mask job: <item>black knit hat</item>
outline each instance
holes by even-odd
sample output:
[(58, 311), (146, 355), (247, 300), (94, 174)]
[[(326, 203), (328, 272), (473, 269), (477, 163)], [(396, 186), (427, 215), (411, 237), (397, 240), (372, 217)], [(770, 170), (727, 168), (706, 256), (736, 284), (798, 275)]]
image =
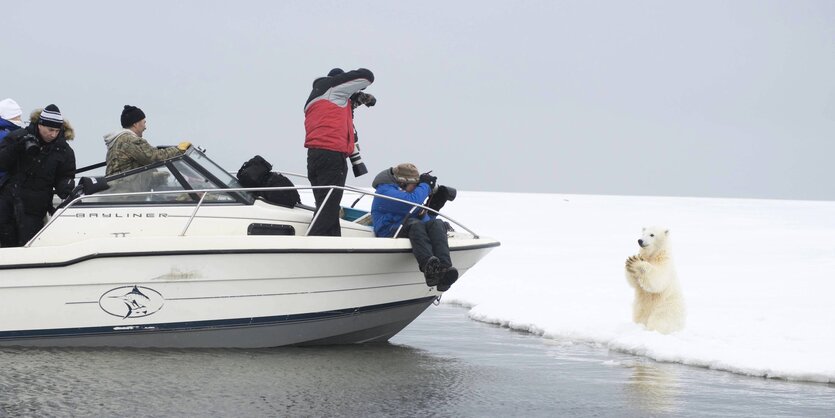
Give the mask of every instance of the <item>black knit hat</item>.
[(342, 74), (345, 72), (340, 68), (333, 68), (333, 69), (329, 71), (328, 76), (329, 77), (335, 76), (338, 75)]
[(137, 107), (129, 105), (125, 105), (123, 110), (121, 114), (121, 126), (124, 128), (128, 128), (134, 124), (146, 118), (146, 117), (143, 111)]
[(59, 109), (56, 105), (50, 104), (43, 109), (40, 114), (38, 124), (44, 126), (60, 129), (64, 127), (64, 121)]

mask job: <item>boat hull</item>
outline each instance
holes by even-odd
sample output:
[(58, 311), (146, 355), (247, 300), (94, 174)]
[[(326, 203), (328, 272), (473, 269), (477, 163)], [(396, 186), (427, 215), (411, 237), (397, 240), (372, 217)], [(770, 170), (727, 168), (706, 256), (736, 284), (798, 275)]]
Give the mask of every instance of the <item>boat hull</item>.
[(434, 301), (435, 296), (383, 305), (351, 308), (337, 311), (259, 318), (240, 318), (217, 321), (206, 321), (162, 324), (148, 323), (132, 326), (115, 326), (15, 331), (0, 332), (0, 346), (65, 347), (121, 347), (218, 348), (222, 347), (253, 348), (273, 347), (293, 345), (327, 345), (384, 342), (399, 332), (415, 319)]
[[(427, 286), (411, 252), (408, 240), (349, 238), (250, 237), (246, 240), (177, 237), (161, 239), (91, 240), (64, 246), (4, 250), (8, 257), (0, 266), (0, 346), (220, 347), (270, 347), (290, 345), (344, 344), (386, 341), (422, 313), (441, 293)], [(452, 258), (462, 275), (499, 243), (489, 240), (451, 240)]]

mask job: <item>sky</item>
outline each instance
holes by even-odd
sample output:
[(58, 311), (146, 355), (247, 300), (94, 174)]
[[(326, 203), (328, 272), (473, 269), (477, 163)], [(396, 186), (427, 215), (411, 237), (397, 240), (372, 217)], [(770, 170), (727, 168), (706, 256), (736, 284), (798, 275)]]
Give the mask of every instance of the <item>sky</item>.
[[(480, 234), (497, 238), (502, 243), (468, 271), (442, 296), (442, 302), (468, 306), (470, 318), (538, 335), (555, 344), (590, 344), (663, 362), (671, 362), (751, 376), (835, 384), (835, 357), (831, 356), (835, 340), (835, 307), (833, 303), (835, 260), (835, 202), (774, 200), (469, 192), (444, 207), (444, 212)], [(623, 265), (627, 257), (638, 253), (642, 227), (655, 224), (669, 228), (672, 258), (687, 311), (685, 329), (665, 336), (632, 322), (633, 289), (627, 284)], [(517, 219), (551, 219), (547, 222), (496, 222), (496, 211), (484, 208), (514, 206)], [(632, 365), (607, 360), (606, 366), (628, 368)]]
[(314, 79), (334, 68), (371, 68), (376, 80), (366, 91), (378, 97), (377, 106), (357, 109), (356, 119), (363, 159), (371, 174), (358, 178), (348, 175), (348, 184), (368, 187), (375, 173), (406, 160), (438, 176), (440, 182), (463, 190), (621, 195), (700, 196), (835, 201), (835, 189), (827, 182), (835, 176), (831, 158), (835, 151), (835, 3), (828, 1), (497, 1), (427, 1), (414, 4), (379, 1), (223, 2), (219, 1), (67, 2), (49, 1), (5, 3), (1, 97), (15, 98), (27, 112), (54, 102), (78, 130), (73, 147), (80, 167), (105, 160), (104, 134), (118, 129), (122, 105), (137, 105), (147, 114), (148, 128), (144, 136), (154, 145), (176, 144), (186, 139), (207, 149), (209, 156), (233, 171), (257, 153), (285, 172), (306, 173), (303, 106)]

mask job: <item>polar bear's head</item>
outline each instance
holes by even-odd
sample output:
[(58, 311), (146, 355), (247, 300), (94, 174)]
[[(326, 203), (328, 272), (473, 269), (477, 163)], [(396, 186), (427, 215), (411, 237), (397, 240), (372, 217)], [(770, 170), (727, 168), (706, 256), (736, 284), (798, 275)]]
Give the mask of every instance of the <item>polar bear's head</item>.
[(669, 229), (661, 227), (654, 226), (652, 227), (647, 227), (643, 228), (642, 236), (638, 241), (638, 243), (641, 248), (640, 253), (643, 255), (654, 255), (663, 250), (668, 250), (669, 242)]

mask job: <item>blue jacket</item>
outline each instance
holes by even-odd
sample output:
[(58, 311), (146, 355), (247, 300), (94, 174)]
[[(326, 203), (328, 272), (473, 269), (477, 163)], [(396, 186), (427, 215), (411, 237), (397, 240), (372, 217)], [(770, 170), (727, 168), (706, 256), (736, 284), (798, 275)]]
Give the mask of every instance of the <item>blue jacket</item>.
[[(410, 210), (414, 209), (414, 207), (405, 203), (378, 197), (374, 197), (371, 209), (375, 235), (379, 237), (392, 237), (403, 222)], [(419, 204), (423, 204), (429, 195), (430, 191), (429, 185), (424, 183), (419, 184), (411, 194), (400, 188), (397, 184), (389, 183), (377, 185), (375, 192), (379, 194), (396, 198)], [(420, 220), (425, 222), (430, 220), (429, 216), (424, 215)], [(413, 211), (416, 213), (419, 209)]]
[[(0, 145), (4, 141), (5, 137), (11, 132), (21, 128), (19, 126), (5, 119), (0, 118)], [(6, 173), (4, 170), (0, 170), (0, 178), (4, 177)]]

